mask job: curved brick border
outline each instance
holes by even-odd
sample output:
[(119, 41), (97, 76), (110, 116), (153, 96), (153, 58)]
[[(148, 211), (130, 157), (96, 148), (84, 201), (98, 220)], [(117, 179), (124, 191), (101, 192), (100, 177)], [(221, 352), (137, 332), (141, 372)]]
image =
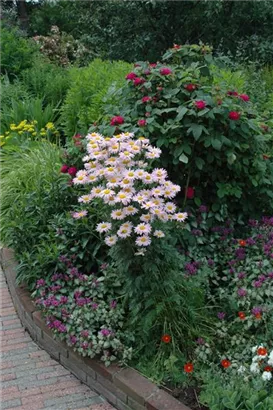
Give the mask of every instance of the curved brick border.
[(28, 331), (36, 343), (45, 350), (84, 383), (94, 390), (101, 394), (112, 404), (119, 410), (191, 410), (166, 392), (158, 387), (140, 374), (136, 370), (129, 368), (121, 368), (114, 364), (107, 368), (100, 362), (96, 360), (82, 357), (76, 353), (63, 342), (55, 339), (53, 334), (45, 324), (40, 312), (33, 303), (28, 290), (23, 286), (16, 286), (16, 270), (17, 264), (14, 258), (14, 252), (10, 249), (2, 248), (0, 255), (1, 264), (8, 284), (15, 308), (23, 325)]

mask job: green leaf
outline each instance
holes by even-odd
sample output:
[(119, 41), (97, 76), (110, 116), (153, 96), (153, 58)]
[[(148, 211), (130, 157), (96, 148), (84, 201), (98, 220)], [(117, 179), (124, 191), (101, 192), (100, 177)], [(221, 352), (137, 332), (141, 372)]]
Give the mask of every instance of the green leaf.
[(180, 161), (186, 164), (188, 163), (188, 158), (183, 152), (181, 156), (180, 154), (179, 161)]
[(203, 127), (202, 125), (196, 124), (192, 124), (188, 131), (189, 132), (191, 131), (196, 141), (197, 140), (198, 140), (202, 133)]
[(213, 148), (217, 150), (221, 150), (222, 144), (222, 142), (220, 140), (216, 139), (212, 139), (211, 141)]
[(198, 169), (201, 170), (202, 170), (204, 165), (205, 165), (205, 161), (201, 158), (197, 157), (196, 159), (195, 157), (195, 162)]
[(176, 120), (179, 121), (182, 119), (187, 112), (189, 110), (185, 107), (182, 106), (178, 108), (178, 115), (176, 116)]

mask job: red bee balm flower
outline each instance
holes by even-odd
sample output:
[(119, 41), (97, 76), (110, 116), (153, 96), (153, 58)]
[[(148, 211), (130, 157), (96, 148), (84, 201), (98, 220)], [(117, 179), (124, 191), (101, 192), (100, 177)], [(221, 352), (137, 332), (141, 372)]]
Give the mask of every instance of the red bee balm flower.
[(128, 80), (133, 80), (138, 76), (133, 72), (129, 72), (131, 73), (127, 74), (125, 78)]
[(195, 84), (187, 84), (186, 86), (185, 84), (185, 89), (190, 92), (194, 91), (197, 87)]
[(246, 102), (250, 100), (250, 97), (246, 94), (242, 94), (238, 96), (240, 97), (239, 98)]
[(221, 363), (222, 367), (227, 368), (231, 365), (231, 362), (229, 360), (225, 359), (221, 361)]
[(229, 114), (229, 119), (235, 121), (239, 120), (240, 118), (240, 113), (235, 111), (231, 111)]
[(181, 47), (181, 45), (175, 44), (173, 45), (173, 49), (180, 49)]
[(77, 168), (75, 167), (70, 167), (67, 172), (68, 172), (69, 175), (74, 176), (75, 176), (77, 172)]
[(60, 170), (61, 173), (67, 173), (69, 168), (69, 166), (64, 164), (64, 166), (63, 164)]
[(142, 127), (146, 126), (146, 120), (144, 119), (140, 119), (138, 122), (138, 124), (141, 128)]
[(266, 366), (264, 369), (264, 371), (271, 372), (272, 372), (273, 368), (270, 366)]
[(205, 108), (206, 106), (206, 102), (202, 100), (199, 100), (194, 102), (196, 108), (200, 110)]
[(188, 187), (186, 191), (186, 196), (189, 200), (190, 199), (194, 198), (195, 193), (195, 189), (192, 187)]
[(152, 68), (156, 68), (157, 64), (158, 63), (151, 63), (148, 65)]
[(167, 68), (161, 68), (160, 70), (160, 74), (163, 75), (168, 75), (172, 74), (172, 70), (171, 69), (166, 67)]
[(162, 342), (166, 343), (170, 343), (171, 340), (171, 336), (167, 334), (164, 334), (161, 339)]
[(124, 118), (121, 116), (116, 116), (112, 118), (110, 124), (111, 126), (122, 125), (124, 122)]
[(267, 354), (267, 349), (263, 347), (261, 347), (257, 349), (257, 354), (260, 356), (266, 356)]
[(260, 313), (256, 313), (255, 316), (256, 319), (261, 319), (262, 318), (262, 314)]
[(192, 363), (189, 362), (185, 364), (184, 367), (184, 371), (187, 373), (192, 373), (194, 369), (194, 367)]
[(234, 91), (229, 91), (228, 90), (227, 95), (232, 96), (238, 97), (236, 96), (238, 96), (238, 92)]
[(239, 313), (238, 311), (238, 315), (241, 320), (244, 320), (246, 316), (244, 312), (240, 311)]
[(263, 153), (263, 158), (264, 160), (268, 160), (270, 157), (268, 155), (264, 154)]
[(143, 78), (136, 77), (133, 81), (134, 85), (137, 86), (142, 84), (145, 83), (145, 79)]
[(239, 240), (238, 242), (240, 246), (245, 247), (246, 245), (246, 241), (244, 240)]
[(144, 96), (142, 99), (142, 103), (145, 103), (151, 101), (152, 98), (148, 96)]

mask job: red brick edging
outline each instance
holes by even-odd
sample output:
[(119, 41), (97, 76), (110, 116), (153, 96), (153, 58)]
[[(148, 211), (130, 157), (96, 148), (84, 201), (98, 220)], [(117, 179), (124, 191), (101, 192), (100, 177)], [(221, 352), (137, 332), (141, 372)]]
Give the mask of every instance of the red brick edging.
[(114, 364), (108, 367), (98, 360), (82, 357), (75, 352), (63, 342), (55, 339), (52, 332), (46, 325), (41, 315), (41, 313), (34, 304), (27, 289), (23, 286), (16, 286), (16, 271), (17, 263), (14, 258), (14, 252), (10, 249), (2, 248), (0, 255), (1, 264), (8, 284), (15, 308), (23, 325), (28, 331), (35, 342), (75, 375), (80, 380), (94, 390), (101, 394), (112, 404), (119, 410), (192, 410), (150, 381), (135, 370), (130, 368), (121, 368)]

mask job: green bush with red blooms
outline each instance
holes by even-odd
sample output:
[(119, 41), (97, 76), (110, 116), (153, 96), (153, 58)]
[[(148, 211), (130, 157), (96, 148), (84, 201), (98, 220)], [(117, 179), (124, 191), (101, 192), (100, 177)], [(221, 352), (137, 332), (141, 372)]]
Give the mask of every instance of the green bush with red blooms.
[(226, 203), (231, 214), (247, 217), (269, 212), (273, 206), (272, 130), (267, 126), (255, 108), (250, 96), (229, 89), (222, 84), (221, 87), (213, 85), (213, 80), (209, 64), (219, 64), (218, 60), (213, 59), (210, 48), (206, 46), (175, 46), (166, 52), (161, 62), (152, 64), (144, 62), (137, 63), (134, 70), (126, 76), (126, 82), (123, 88), (114, 91), (120, 102), (118, 106), (105, 105), (104, 121), (93, 126), (91, 130), (110, 135), (129, 130), (149, 138), (152, 144), (156, 145), (162, 149), (161, 165), (167, 168), (171, 179), (182, 186), (182, 200), (185, 205), (187, 200), (194, 199), (196, 205), (207, 204), (216, 212)]

